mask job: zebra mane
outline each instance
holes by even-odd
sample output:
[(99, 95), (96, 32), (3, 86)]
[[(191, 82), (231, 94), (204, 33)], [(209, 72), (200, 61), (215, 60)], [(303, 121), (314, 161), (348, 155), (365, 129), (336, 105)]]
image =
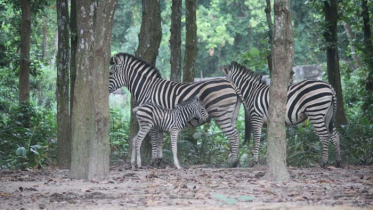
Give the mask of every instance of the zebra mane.
[(262, 77), (263, 75), (252, 71), (251, 69), (247, 68), (246, 67), (242, 65), (237, 63), (238, 62), (233, 61), (229, 67), (230, 67), (230, 71), (231, 71), (235, 74), (245, 75), (251, 79), (263, 84), (267, 85), (265, 81), (263, 81)]
[(128, 57), (129, 57), (136, 61), (143, 63), (145, 66), (146, 67), (142, 69), (145, 69), (149, 67), (156, 72), (157, 76), (157, 77), (162, 78), (162, 76), (159, 70), (154, 66), (137, 57), (136, 57), (133, 55), (126, 53), (125, 53), (121, 52), (123, 53), (118, 53), (111, 57), (110, 61), (110, 65), (114, 65), (114, 58), (115, 56), (120, 58), (121, 63), (123, 63), (125, 59), (123, 58)]

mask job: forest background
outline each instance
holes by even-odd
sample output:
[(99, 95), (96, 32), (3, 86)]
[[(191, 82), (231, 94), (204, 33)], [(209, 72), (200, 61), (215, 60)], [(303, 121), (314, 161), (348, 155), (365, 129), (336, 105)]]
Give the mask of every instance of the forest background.
[[(32, 8), (30, 62), (30, 102), (27, 106), (18, 104), (18, 81), (20, 61), (21, 23), (21, 6), (14, 1), (0, 0), (0, 168), (24, 169), (45, 167), (56, 163), (57, 130), (56, 117), (56, 84), (57, 26), (55, 1), (39, 0)], [(268, 24), (265, 11), (266, 2), (258, 0), (197, 0), (197, 53), (195, 78), (224, 77), (220, 67), (236, 60), (260, 74), (269, 74), (267, 58), (271, 50), (268, 41)], [(368, 67), (372, 57), (366, 57), (361, 0), (347, 1), (339, 1), (338, 44), (342, 87), (347, 124), (339, 127), (341, 141), (343, 161), (349, 164), (373, 164), (373, 111), (372, 104), (367, 103), (373, 95), (366, 87), (367, 78), (372, 68)], [(326, 66), (326, 43), (323, 35), (326, 29), (322, 0), (312, 1), (290, 1), (294, 31), (294, 65), (318, 64), (323, 71), (323, 80), (327, 81)], [(192, 136), (196, 141), (190, 142), (182, 136), (179, 145), (179, 159), (184, 164), (209, 164), (223, 166), (230, 157), (229, 142), (213, 122), (193, 131)], [(119, 52), (135, 53), (138, 45), (138, 36), (141, 25), (141, 0), (119, 0), (116, 10), (113, 25), (111, 47), (112, 54)], [(292, 166), (316, 166), (321, 159), (321, 144), (308, 121), (300, 125), (287, 128), (287, 163)], [(129, 157), (130, 95), (125, 89), (125, 100), (118, 102), (115, 96), (111, 96), (110, 103), (111, 124), (110, 136), (111, 162), (127, 161)], [(170, 50), (171, 0), (161, 0), (162, 38), (156, 64), (164, 78), (170, 79)], [(241, 134), (240, 157), (241, 165), (244, 166), (251, 161), (252, 142), (244, 143), (244, 113), (242, 108), (236, 125)], [(185, 51), (185, 5), (182, 7), (182, 57)], [(171, 163), (172, 157), (167, 138), (163, 157)], [(260, 163), (265, 164), (266, 142), (262, 141), (260, 152)], [(368, 0), (368, 14), (372, 17), (373, 3)], [(329, 154), (335, 154), (332, 146)], [(330, 155), (332, 164), (335, 155)], [(263, 141), (267, 133), (263, 132)]]

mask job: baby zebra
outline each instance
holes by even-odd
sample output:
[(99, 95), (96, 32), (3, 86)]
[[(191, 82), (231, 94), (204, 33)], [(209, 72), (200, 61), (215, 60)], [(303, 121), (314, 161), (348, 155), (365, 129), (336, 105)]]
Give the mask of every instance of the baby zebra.
[(131, 163), (132, 169), (135, 169), (135, 154), (137, 158), (137, 164), (138, 168), (141, 168), (141, 160), (140, 149), (142, 142), (144, 138), (151, 128), (154, 128), (161, 132), (169, 132), (171, 137), (171, 142), (172, 150), (173, 154), (174, 164), (177, 169), (181, 169), (177, 156), (177, 139), (179, 134), (186, 125), (186, 123), (194, 118), (198, 118), (205, 121), (208, 117), (208, 113), (198, 98), (192, 97), (187, 100), (179, 103), (177, 106), (172, 109), (167, 109), (155, 104), (151, 103), (146, 103), (139, 106), (133, 109), (133, 113), (134, 112), (139, 123), (140, 128), (138, 133), (133, 139), (132, 145), (132, 150)]

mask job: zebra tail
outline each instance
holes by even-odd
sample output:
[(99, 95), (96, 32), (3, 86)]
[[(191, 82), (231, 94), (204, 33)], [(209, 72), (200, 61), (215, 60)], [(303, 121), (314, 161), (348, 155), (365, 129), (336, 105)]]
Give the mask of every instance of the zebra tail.
[(239, 88), (232, 82), (230, 82), (232, 86), (235, 90), (240, 99), (244, 106), (245, 110), (245, 134), (244, 145), (247, 142), (248, 145), (250, 143), (251, 131), (251, 122), (250, 111), (249, 107), (244, 98)]
[(334, 126), (335, 116), (337, 105), (336, 96), (334, 91), (332, 88), (333, 92), (332, 101), (332, 106), (330, 107), (329, 108), (325, 117), (325, 123), (327, 127), (329, 134), (332, 134), (333, 132)]

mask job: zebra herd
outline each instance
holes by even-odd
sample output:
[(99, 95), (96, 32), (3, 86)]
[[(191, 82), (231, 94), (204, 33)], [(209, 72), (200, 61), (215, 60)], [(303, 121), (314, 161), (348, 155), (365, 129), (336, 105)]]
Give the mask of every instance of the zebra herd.
[[(239, 137), (236, 124), (239, 108), (242, 102), (251, 121), (254, 137), (254, 150), (253, 165), (258, 163), (258, 155), (261, 131), (263, 124), (267, 122), (269, 86), (261, 82), (261, 76), (234, 62), (224, 67), (224, 71), (227, 75), (227, 79), (213, 79), (200, 82), (184, 83), (178, 83), (162, 79), (158, 69), (129, 54), (120, 53), (113, 56), (110, 61), (111, 67), (109, 82), (109, 89), (110, 93), (121, 87), (125, 86), (135, 98), (138, 106), (134, 110), (140, 125), (140, 130), (133, 140), (131, 163), (132, 169), (136, 167), (135, 155), (137, 159), (137, 166), (141, 168), (140, 146), (143, 139), (148, 132), (150, 134), (152, 147), (152, 164), (158, 164), (162, 159), (163, 132), (170, 132), (175, 167), (180, 168), (177, 157), (176, 139), (180, 131), (186, 126), (200, 126), (213, 118), (217, 124), (229, 140), (231, 148), (232, 167), (236, 167), (238, 163), (238, 155)], [(313, 125), (321, 141), (323, 147), (322, 156), (322, 167), (326, 167), (328, 159), (328, 149), (330, 138), (336, 149), (337, 166), (340, 166), (340, 159), (339, 138), (334, 125), (336, 106), (336, 99), (335, 92), (329, 83), (307, 80), (288, 86), (286, 124), (291, 125), (298, 124), (308, 118)]]

